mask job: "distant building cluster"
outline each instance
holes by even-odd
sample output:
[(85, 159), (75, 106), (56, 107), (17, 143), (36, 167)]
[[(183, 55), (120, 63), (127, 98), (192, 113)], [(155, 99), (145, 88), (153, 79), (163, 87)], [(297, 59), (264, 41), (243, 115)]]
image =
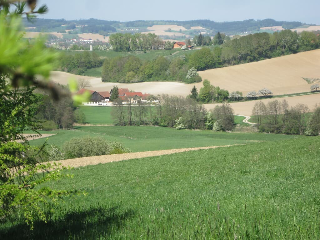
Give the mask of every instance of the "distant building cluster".
[[(144, 94), (141, 92), (133, 92), (126, 88), (120, 88), (119, 90), (118, 88), (119, 95), (119, 99), (121, 99), (123, 103), (124, 104), (128, 104), (130, 100), (132, 104), (137, 104), (138, 100), (144, 103), (156, 103), (159, 101), (155, 100), (149, 100), (150, 94)], [(80, 89), (77, 94), (81, 95), (85, 92), (89, 92), (91, 94), (90, 97), (90, 101), (82, 104), (89, 106), (95, 106), (99, 105), (104, 106), (110, 106), (114, 105), (110, 102), (110, 97), (112, 93), (111, 91), (111, 93), (108, 91), (104, 91), (100, 92), (86, 89)]]

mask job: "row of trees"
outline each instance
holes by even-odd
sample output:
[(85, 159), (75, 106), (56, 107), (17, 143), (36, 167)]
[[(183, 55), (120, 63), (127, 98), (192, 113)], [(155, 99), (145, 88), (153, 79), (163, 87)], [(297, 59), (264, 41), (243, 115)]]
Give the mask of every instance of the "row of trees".
[(128, 56), (124, 57), (118, 57), (110, 59), (109, 58), (105, 59), (102, 70), (102, 81), (109, 82), (131, 82), (154, 81), (179, 81), (187, 83), (200, 82), (201, 78), (198, 74), (195, 68), (189, 67), (186, 59), (182, 58), (176, 58), (171, 61), (167, 57), (160, 56), (153, 60), (149, 61), (142, 62), (138, 57), (132, 56)]
[(156, 125), (166, 127), (174, 127), (178, 129), (207, 129), (219, 131), (226, 131), (234, 129), (234, 117), (232, 108), (227, 104), (223, 104), (222, 106), (218, 106), (213, 110), (208, 112), (203, 105), (198, 103), (192, 99), (174, 96), (162, 95), (159, 100), (159, 105), (155, 106), (148, 106), (139, 101), (134, 107), (129, 100), (128, 105), (123, 105), (121, 100), (119, 99), (114, 102), (115, 106), (112, 110), (112, 115), (115, 124), (120, 126), (135, 125)]
[(43, 130), (51, 130), (59, 128), (64, 129), (69, 129), (73, 127), (74, 122), (78, 122), (85, 123), (85, 117), (81, 111), (74, 106), (72, 100), (69, 98), (64, 98), (60, 101), (53, 101), (51, 97), (47, 95), (38, 94), (37, 96), (38, 100), (36, 104), (37, 105), (37, 109), (36, 113), (34, 117), (34, 121), (39, 121), (39, 127)]
[(84, 74), (86, 70), (93, 68), (101, 67), (103, 63), (103, 62), (102, 58), (101, 60), (98, 54), (94, 52), (85, 51), (83, 52), (78, 52), (74, 54), (63, 54), (60, 58), (59, 65), (58, 69), (63, 71), (72, 73), (80, 75)]
[(109, 41), (114, 51), (120, 52), (139, 51), (156, 50), (161, 48), (163, 49), (166, 43), (162, 40), (156, 35), (151, 33), (145, 34), (138, 33), (134, 34), (126, 33), (125, 34), (121, 33), (115, 33), (117, 34), (112, 34), (109, 39)]
[(306, 51), (319, 48), (320, 46), (320, 36), (318, 36), (314, 33), (310, 32), (303, 32), (299, 34), (290, 30), (285, 30), (280, 32), (276, 32), (272, 34), (264, 33), (259, 33), (242, 37), (228, 41), (224, 45), (221, 52), (221, 61), (223, 65), (234, 65), (236, 64), (262, 60), (265, 59), (295, 53), (302, 51)]
[(211, 83), (207, 80), (204, 80), (203, 83), (203, 87), (201, 88), (199, 94), (197, 88), (194, 86), (191, 91), (191, 93), (189, 96), (189, 98), (193, 99), (196, 101), (203, 103), (220, 102), (220, 103), (228, 100), (229, 98), (229, 93), (227, 90), (221, 89), (218, 86), (216, 87), (210, 84)]
[(264, 33), (251, 34), (225, 42), (221, 47), (216, 47), (212, 50), (208, 48), (203, 48), (193, 53), (189, 58), (189, 66), (194, 67), (198, 70), (203, 70), (222, 67), (223, 66), (234, 65), (256, 61), (304, 51), (316, 49), (320, 47), (320, 35), (310, 32), (303, 32), (299, 34), (290, 30), (285, 30), (280, 32), (276, 32), (272, 34)]
[(259, 131), (263, 132), (278, 133), (291, 134), (304, 135), (302, 134), (311, 135), (319, 135), (320, 129), (320, 107), (316, 108), (313, 114), (309, 113), (309, 108), (303, 104), (299, 104), (295, 106), (290, 108), (286, 100), (281, 101), (275, 100), (265, 104), (260, 101), (255, 104), (253, 109), (252, 114), (256, 120)]
[(199, 46), (203, 46), (218, 45), (222, 45), (225, 41), (230, 40), (230, 37), (227, 36), (223, 33), (218, 32), (213, 38), (213, 39), (208, 35), (202, 35), (201, 33), (198, 35), (194, 36), (194, 37), (191, 43), (191, 41), (190, 39), (186, 39), (186, 44), (188, 45), (192, 45), (192, 42), (194, 45)]

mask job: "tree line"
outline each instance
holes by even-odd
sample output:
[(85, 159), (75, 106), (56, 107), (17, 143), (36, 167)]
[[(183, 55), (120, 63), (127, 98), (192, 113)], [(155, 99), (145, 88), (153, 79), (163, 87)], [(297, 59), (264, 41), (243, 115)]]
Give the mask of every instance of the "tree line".
[(152, 125), (166, 127), (174, 127), (177, 129), (207, 129), (219, 131), (228, 131), (233, 129), (235, 125), (234, 122), (234, 117), (232, 108), (226, 102), (220, 106), (216, 106), (212, 111), (207, 111), (202, 104), (200, 104), (190, 98), (179, 97), (175, 96), (162, 95), (159, 99), (159, 104), (155, 106), (147, 105), (140, 101), (137, 101), (137, 104), (133, 106), (132, 102), (129, 100), (128, 104), (124, 105), (120, 99), (117, 99), (114, 103), (116, 107), (113, 107), (111, 112), (115, 125), (121, 126), (142, 125)]
[(198, 70), (203, 70), (245, 63), (262, 60), (289, 54), (316, 49), (320, 47), (320, 35), (310, 32), (303, 32), (299, 34), (290, 30), (285, 30), (280, 32), (276, 32), (272, 34), (262, 33), (252, 34), (224, 42), (220, 47), (216, 47), (212, 50), (205, 47), (193, 53), (189, 59), (189, 65), (194, 67)]
[(189, 66), (188, 61), (184, 58), (176, 58), (170, 61), (168, 58), (161, 56), (149, 61), (141, 61), (138, 57), (134, 56), (124, 56), (126, 57), (106, 58), (104, 61), (102, 69), (102, 81), (107, 82), (128, 82), (159, 81), (179, 81), (187, 83), (199, 82), (202, 80), (195, 69)]
[(109, 41), (111, 45), (113, 50), (119, 52), (139, 51), (156, 50), (162, 48), (164, 48), (165, 44), (165, 42), (156, 35), (151, 33), (145, 34), (138, 33), (134, 34), (126, 33), (125, 34), (121, 33), (118, 33), (110, 35)]
[(59, 70), (76, 74), (80, 75), (84, 74), (86, 70), (93, 68), (101, 67), (103, 63), (103, 62), (102, 58), (101, 60), (98, 54), (94, 52), (82, 51), (84, 52), (77, 52), (74, 54), (63, 54), (60, 58), (58, 69)]
[(260, 101), (256, 102), (252, 111), (252, 114), (255, 121), (260, 132), (279, 133), (287, 134), (304, 135), (319, 135), (320, 129), (320, 107), (317, 107), (313, 113), (309, 113), (309, 108), (303, 104), (299, 104), (295, 106), (290, 108), (286, 100), (281, 101), (275, 100), (265, 104)]

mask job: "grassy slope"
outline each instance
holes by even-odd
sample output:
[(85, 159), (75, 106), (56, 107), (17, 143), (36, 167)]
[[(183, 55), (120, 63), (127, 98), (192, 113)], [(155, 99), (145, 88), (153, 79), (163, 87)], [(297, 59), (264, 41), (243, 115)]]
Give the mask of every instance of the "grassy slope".
[[(241, 133), (216, 133), (212, 131), (177, 130), (175, 129), (160, 127), (144, 126), (138, 127), (134, 126), (122, 127), (95, 127), (79, 127), (75, 130), (67, 130), (55, 131), (57, 134), (48, 138), (47, 143), (56, 145), (62, 147), (64, 143), (74, 137), (93, 136), (100, 136), (108, 140), (119, 142), (134, 152), (159, 150), (183, 148), (207, 146), (216, 146), (238, 144), (244, 144), (253, 141), (274, 141), (294, 138), (298, 138), (301, 136), (293, 136), (269, 134), (261, 134), (257, 133), (253, 134)], [(29, 142), (33, 145), (41, 144), (47, 139), (37, 139)]]
[[(245, 146), (237, 146), (226, 149), (204, 150), (158, 157), (132, 160), (95, 166), (90, 166), (73, 170), (74, 178), (59, 181), (54, 185), (58, 188), (86, 191), (89, 195), (69, 198), (52, 214), (52, 220), (47, 224), (37, 224), (32, 234), (24, 224), (16, 225), (8, 233), (0, 229), (0, 238), (20, 239), (29, 236), (35, 239), (68, 239), (68, 237), (82, 239), (229, 239), (319, 239), (320, 233), (319, 225), (320, 195), (320, 137), (310, 137), (277, 142), (257, 143)], [(2, 229), (9, 225), (2, 225)]]

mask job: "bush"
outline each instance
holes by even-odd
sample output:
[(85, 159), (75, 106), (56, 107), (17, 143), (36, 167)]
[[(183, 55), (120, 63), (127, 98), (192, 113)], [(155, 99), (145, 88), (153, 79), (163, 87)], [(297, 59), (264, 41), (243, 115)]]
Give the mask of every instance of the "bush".
[(69, 158), (78, 158), (92, 156), (96, 156), (122, 153), (129, 152), (129, 150), (125, 148), (119, 143), (113, 143), (107, 142), (104, 138), (98, 137), (94, 137), (86, 136), (88, 137), (77, 138), (73, 138), (69, 141), (64, 144), (63, 150), (66, 159)]
[(318, 136), (320, 131), (320, 107), (318, 107), (312, 115), (308, 124), (306, 132), (306, 135), (311, 136)]
[(82, 124), (86, 123), (86, 117), (85, 115), (81, 109), (76, 109), (74, 113), (75, 121), (76, 123), (80, 123)]
[(46, 121), (41, 124), (42, 128), (42, 130), (47, 131), (55, 130), (57, 129), (57, 125), (54, 121), (48, 120), (50, 121)]
[(64, 154), (62, 150), (58, 147), (54, 145), (50, 145), (46, 146), (46, 151), (48, 155), (48, 161), (54, 161), (63, 160), (64, 158)]
[(234, 128), (235, 124), (234, 119), (234, 112), (230, 105), (230, 104), (225, 103), (221, 104), (223, 105), (217, 106), (213, 109), (212, 114), (214, 122), (215, 122), (213, 127), (215, 131), (230, 131)]

